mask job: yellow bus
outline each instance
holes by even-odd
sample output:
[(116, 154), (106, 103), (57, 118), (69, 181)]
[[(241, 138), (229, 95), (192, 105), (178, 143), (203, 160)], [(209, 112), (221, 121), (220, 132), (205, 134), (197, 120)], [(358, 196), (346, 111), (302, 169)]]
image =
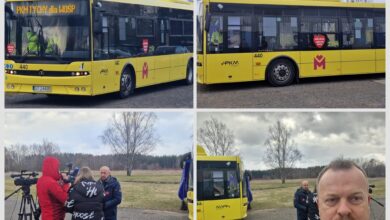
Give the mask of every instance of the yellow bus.
[(193, 83), (193, 60), (192, 56), (193, 38), (193, 4), (182, 0), (63, 0), (59, 1), (39, 0), (24, 1), (16, 0), (8, 0), (5, 5), (5, 91), (13, 93), (35, 93), (91, 96), (109, 93), (118, 92), (120, 97), (127, 97), (137, 88), (173, 81), (182, 80), (189, 85)]
[[(242, 163), (239, 156), (208, 156), (202, 147), (198, 146), (197, 151), (197, 204), (196, 210), (197, 214), (197, 220), (225, 220), (242, 219), (247, 216), (248, 200), (246, 194), (246, 185), (244, 181), (242, 169)], [(190, 190), (188, 194), (189, 201), (193, 201), (193, 192)], [(188, 206), (190, 211), (190, 219), (192, 212), (193, 204), (189, 202)]]
[(288, 85), (300, 78), (325, 76), (385, 73), (385, 5), (378, 3), (352, 3), (330, 0), (280, 0), (276, 1), (262, 0), (204, 0), (199, 6), (197, 37), (197, 81), (201, 84), (230, 83), (237, 82), (267, 80), (272, 86), (283, 86)]

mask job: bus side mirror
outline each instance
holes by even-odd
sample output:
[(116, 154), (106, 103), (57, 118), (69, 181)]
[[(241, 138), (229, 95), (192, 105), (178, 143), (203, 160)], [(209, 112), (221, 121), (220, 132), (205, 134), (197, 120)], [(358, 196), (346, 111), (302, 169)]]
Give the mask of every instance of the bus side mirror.
[(205, 31), (208, 32), (209, 32), (211, 20), (211, 15), (208, 13), (206, 13), (205, 27)]

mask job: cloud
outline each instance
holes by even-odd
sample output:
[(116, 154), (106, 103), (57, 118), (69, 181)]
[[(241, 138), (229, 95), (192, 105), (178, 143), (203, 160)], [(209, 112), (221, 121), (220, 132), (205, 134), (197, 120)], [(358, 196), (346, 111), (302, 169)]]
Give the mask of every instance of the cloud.
[(200, 112), (197, 118), (198, 127), (202, 126), (203, 122), (212, 116), (225, 123), (229, 128), (233, 130), (235, 137), (235, 143), (238, 147), (243, 158), (245, 165), (248, 169), (262, 169), (269, 168), (263, 161), (265, 151), (265, 147), (264, 143), (268, 136), (269, 127), (279, 120), (286, 125), (291, 130), (295, 145), (304, 155), (303, 159), (296, 166), (303, 167), (328, 164), (333, 159), (342, 155), (349, 158), (365, 158), (370, 155), (378, 159), (384, 158), (385, 152), (385, 114), (372, 112), (367, 113), (349, 112), (338, 113), (334, 112), (292, 112), (288, 113), (282, 112), (271, 113), (267, 112), (252, 113), (248, 112), (243, 113), (231, 112), (227, 113), (217, 112), (210, 113)]
[[(103, 154), (110, 154), (111, 150), (109, 146), (103, 144), (100, 137), (107, 126), (108, 121), (112, 118), (112, 113), (108, 112), (90, 112), (86, 111), (80, 112), (67, 112), (43, 111), (41, 112), (14, 112), (5, 114), (5, 123), (6, 127), (4, 135), (4, 142), (7, 147), (13, 144), (28, 144), (39, 143), (46, 139), (58, 144), (62, 152), (87, 153), (98, 155)], [(170, 112), (157, 113), (158, 119), (156, 123), (156, 131), (160, 137), (162, 142), (158, 144), (152, 154), (157, 155), (177, 155), (185, 153), (192, 147), (193, 119), (192, 113)]]

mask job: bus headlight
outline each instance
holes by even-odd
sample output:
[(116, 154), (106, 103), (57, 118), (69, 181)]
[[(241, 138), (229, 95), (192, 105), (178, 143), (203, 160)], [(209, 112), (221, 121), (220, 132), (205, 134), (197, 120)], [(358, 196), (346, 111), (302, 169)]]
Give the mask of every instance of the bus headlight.
[(72, 72), (71, 75), (74, 76), (85, 76), (89, 75), (89, 72), (82, 72), (84, 71), (80, 72), (79, 71), (77, 72)]

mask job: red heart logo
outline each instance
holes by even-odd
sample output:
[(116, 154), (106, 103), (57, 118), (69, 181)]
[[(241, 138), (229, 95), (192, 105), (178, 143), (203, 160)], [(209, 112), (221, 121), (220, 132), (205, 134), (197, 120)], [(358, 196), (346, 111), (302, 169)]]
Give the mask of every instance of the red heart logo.
[(316, 58), (319, 62), (320, 61), (323, 59), (323, 56), (321, 55), (317, 55)]
[(324, 45), (326, 41), (326, 39), (325, 35), (321, 34), (315, 34), (313, 37), (313, 41), (316, 47), (318, 48), (322, 48)]

